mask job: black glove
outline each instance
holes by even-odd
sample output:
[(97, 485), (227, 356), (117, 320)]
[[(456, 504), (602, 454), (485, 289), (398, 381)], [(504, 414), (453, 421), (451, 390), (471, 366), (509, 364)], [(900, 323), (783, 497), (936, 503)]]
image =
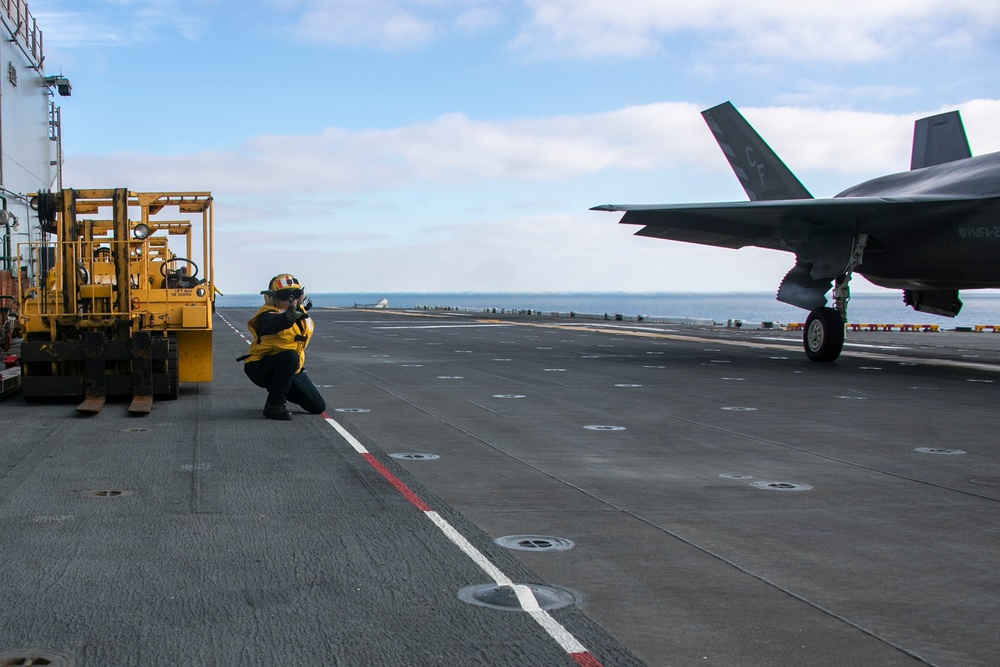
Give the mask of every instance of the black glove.
[(305, 316), (305, 313), (298, 308), (294, 301), (285, 309), (284, 313), (289, 322), (295, 322)]

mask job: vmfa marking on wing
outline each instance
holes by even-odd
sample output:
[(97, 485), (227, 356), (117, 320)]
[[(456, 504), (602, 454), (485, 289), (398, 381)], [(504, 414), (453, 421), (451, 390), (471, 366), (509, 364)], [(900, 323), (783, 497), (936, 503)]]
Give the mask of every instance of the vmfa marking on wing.
[(1000, 239), (1000, 225), (989, 227), (982, 226), (978, 227), (960, 227), (958, 231), (959, 235), (962, 239)]

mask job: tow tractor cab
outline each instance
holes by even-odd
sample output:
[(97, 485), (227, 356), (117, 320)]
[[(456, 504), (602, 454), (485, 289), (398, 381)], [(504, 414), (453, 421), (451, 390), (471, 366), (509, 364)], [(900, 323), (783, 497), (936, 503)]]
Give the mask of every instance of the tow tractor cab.
[(23, 335), (21, 350), (23, 396), (29, 401), (50, 398), (83, 398), (77, 409), (84, 412), (100, 412), (107, 397), (132, 397), (129, 412), (149, 413), (154, 398), (177, 399), (180, 382), (209, 382), (212, 378), (212, 315), (214, 308), (212, 195), (208, 192), (131, 192), (126, 189), (64, 189), (58, 192), (38, 192), (32, 199), (43, 233), (40, 242), (19, 245), (19, 257), (28, 258), (28, 268), (19, 272), (20, 316)]

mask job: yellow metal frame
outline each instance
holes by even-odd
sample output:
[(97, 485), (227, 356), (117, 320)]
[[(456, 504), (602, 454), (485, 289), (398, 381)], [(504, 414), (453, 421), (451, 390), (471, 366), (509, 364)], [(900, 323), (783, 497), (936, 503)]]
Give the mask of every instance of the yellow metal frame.
[[(212, 379), (211, 338), (215, 291), (213, 258), (214, 228), (213, 198), (210, 192), (132, 192), (125, 189), (66, 189), (48, 195), (55, 198), (55, 240), (19, 245), (19, 256), (30, 256), (39, 269), (32, 284), (19, 284), (21, 325), (25, 336), (46, 337), (54, 341), (88, 330), (104, 330), (125, 336), (140, 330), (164, 335), (173, 334), (177, 341), (179, 382), (206, 382)], [(172, 238), (184, 249), (180, 256), (170, 245)], [(201, 248), (199, 258), (192, 257), (199, 235)], [(164, 211), (183, 218), (159, 219)], [(142, 225), (149, 231), (144, 238), (135, 231)], [(19, 274), (19, 283), (28, 278)]]

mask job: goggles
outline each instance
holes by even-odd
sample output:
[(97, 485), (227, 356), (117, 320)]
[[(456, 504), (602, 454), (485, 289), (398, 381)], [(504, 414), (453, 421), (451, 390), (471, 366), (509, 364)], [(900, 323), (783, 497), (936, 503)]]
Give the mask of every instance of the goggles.
[(304, 292), (300, 289), (282, 289), (274, 292), (274, 296), (277, 300), (288, 301), (297, 299), (301, 297)]

